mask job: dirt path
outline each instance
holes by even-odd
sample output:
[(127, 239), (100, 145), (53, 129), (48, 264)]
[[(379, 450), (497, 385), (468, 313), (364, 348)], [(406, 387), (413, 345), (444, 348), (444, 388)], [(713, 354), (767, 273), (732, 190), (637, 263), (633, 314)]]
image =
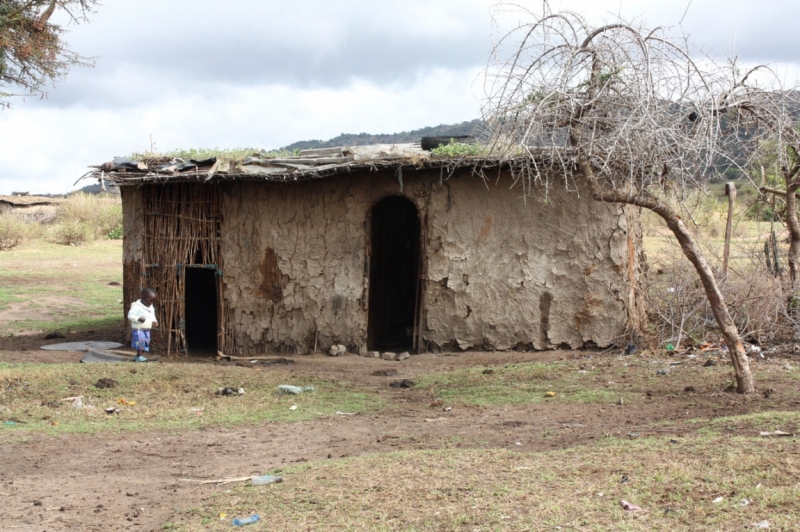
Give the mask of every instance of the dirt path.
[[(199, 484), (179, 480), (237, 477), (266, 472), (290, 463), (407, 449), (433, 449), (451, 447), (502, 447), (522, 451), (545, 450), (589, 443), (606, 435), (649, 434), (677, 435), (695, 429), (679, 423), (667, 430), (631, 420), (650, 418), (652, 407), (626, 407), (571, 405), (551, 413), (549, 405), (533, 408), (456, 409), (447, 412), (416, 406), (396, 412), (362, 416), (344, 416), (307, 423), (266, 425), (253, 428), (230, 429), (218, 428), (176, 434), (161, 433), (91, 436), (74, 435), (55, 439), (44, 437), (2, 446), (0, 529), (49, 530), (160, 530), (164, 523), (181, 521), (180, 510), (200, 506), (214, 493), (227, 488)], [(686, 417), (682, 407), (661, 410), (661, 419)], [(416, 391), (410, 390), (402, 394), (412, 396)]]
[[(644, 395), (630, 404), (543, 403), (491, 408), (431, 406), (430, 390), (389, 388), (388, 381), (469, 366), (501, 365), (514, 362), (586, 358), (587, 352), (511, 353), (465, 353), (454, 356), (429, 354), (416, 356), (403, 364), (355, 357), (298, 357), (291, 369), (275, 369), (341, 383), (359, 383), (398, 407), (374, 414), (340, 416), (302, 423), (268, 423), (260, 426), (236, 428), (206, 427), (200, 430), (96, 435), (34, 436), (28, 440), (0, 445), (0, 530), (92, 531), (109, 530), (161, 530), (164, 523), (181, 523), (183, 510), (198, 507), (228, 486), (201, 485), (180, 479), (210, 479), (262, 474), (292, 463), (412, 449), (499, 447), (525, 452), (549, 450), (587, 444), (609, 436), (622, 438), (661, 435), (678, 438), (699, 428), (686, 420), (774, 409), (797, 410), (797, 404), (781, 403), (780, 397), (743, 399), (732, 394), (704, 393), (681, 395), (683, 383), (676, 380), (674, 393), (652, 397)], [(2, 360), (71, 361), (79, 359), (81, 354), (49, 353), (36, 349), (41, 339), (19, 338), (0, 342)], [(397, 368), (397, 377), (373, 376), (374, 369)]]

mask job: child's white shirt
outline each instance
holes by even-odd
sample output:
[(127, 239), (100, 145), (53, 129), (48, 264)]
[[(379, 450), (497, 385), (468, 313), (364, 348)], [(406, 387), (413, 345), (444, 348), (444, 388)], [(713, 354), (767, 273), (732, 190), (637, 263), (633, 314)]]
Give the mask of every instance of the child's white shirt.
[[(154, 305), (147, 306), (142, 303), (141, 300), (137, 300), (132, 304), (127, 316), (133, 329), (151, 329), (153, 321), (157, 321), (155, 313)], [(138, 320), (142, 317), (146, 318), (143, 323)]]

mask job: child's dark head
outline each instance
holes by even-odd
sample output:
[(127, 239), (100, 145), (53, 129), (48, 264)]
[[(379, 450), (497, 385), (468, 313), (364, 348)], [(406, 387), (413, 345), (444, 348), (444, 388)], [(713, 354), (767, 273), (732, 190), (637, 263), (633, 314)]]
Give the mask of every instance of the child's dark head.
[(150, 306), (157, 297), (157, 292), (153, 288), (147, 287), (142, 290), (141, 296), (141, 300), (144, 305)]

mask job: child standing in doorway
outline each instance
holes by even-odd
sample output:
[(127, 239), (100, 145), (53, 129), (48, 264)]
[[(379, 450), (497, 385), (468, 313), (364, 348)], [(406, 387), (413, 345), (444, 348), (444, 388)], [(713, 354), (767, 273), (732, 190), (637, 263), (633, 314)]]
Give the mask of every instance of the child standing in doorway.
[(147, 358), (141, 353), (149, 352), (151, 328), (158, 326), (153, 303), (157, 296), (155, 289), (148, 287), (142, 290), (141, 299), (136, 301), (132, 304), (128, 314), (128, 318), (131, 323), (132, 330), (131, 337), (132, 348), (136, 349), (135, 362), (146, 362)]

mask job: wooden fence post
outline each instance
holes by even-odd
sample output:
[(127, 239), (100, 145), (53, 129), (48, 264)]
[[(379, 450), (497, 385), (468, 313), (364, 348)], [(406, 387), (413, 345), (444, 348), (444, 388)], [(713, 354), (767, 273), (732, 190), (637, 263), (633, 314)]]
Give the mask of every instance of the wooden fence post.
[(732, 232), (732, 223), (734, 211), (735, 201), (737, 193), (734, 182), (727, 182), (725, 188), (725, 193), (728, 198), (728, 211), (725, 238), (723, 260), (722, 279), (723, 283), (727, 279), (730, 249), (730, 243)]

